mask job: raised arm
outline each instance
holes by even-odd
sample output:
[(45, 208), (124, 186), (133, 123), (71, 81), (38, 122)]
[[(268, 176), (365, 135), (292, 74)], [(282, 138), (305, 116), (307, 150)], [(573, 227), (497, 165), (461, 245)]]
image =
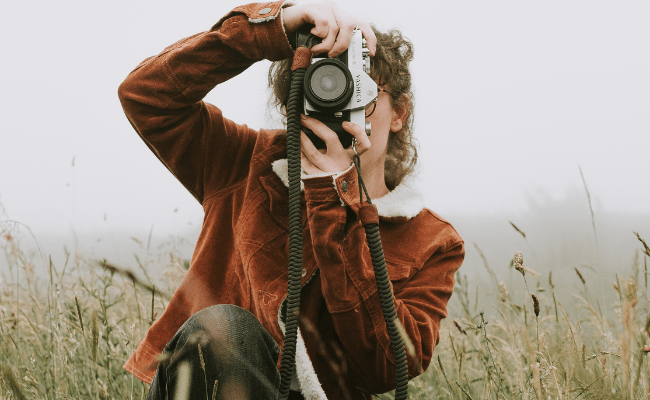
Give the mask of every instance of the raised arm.
[(125, 113), (134, 128), (153, 152), (199, 202), (212, 193), (237, 182), (245, 177), (252, 152), (258, 138), (257, 132), (226, 119), (218, 108), (202, 100), (215, 86), (241, 73), (256, 61), (264, 59), (279, 60), (291, 57), (293, 52), (283, 28), (281, 14), (282, 8), (289, 3), (279, 2), (238, 6), (216, 23), (210, 30), (181, 40), (168, 47), (156, 56), (145, 59), (119, 87), (118, 93)]

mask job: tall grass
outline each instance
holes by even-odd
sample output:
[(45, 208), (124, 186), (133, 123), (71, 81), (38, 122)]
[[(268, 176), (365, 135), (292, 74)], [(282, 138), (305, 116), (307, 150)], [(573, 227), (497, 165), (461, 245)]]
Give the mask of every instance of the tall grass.
[[(647, 284), (647, 259), (650, 255), (650, 250), (642, 241), (644, 258), (637, 257), (630, 277), (612, 276), (612, 288), (618, 301), (611, 303), (616, 319), (604, 318), (599, 305), (594, 306), (591, 299), (605, 298), (606, 292), (594, 297), (589, 294), (589, 283), (577, 268), (575, 279), (582, 284), (583, 290), (573, 295), (577, 302), (578, 318), (570, 318), (563, 305), (557, 300), (551, 272), (543, 285), (540, 278), (533, 294), (528, 291), (525, 271), (520, 254), (516, 255), (512, 263), (520, 272), (526, 292), (524, 298), (511, 296), (504, 281), (498, 283), (498, 299), (488, 307), (496, 310), (498, 316), (487, 322), (477, 303), (472, 306), (467, 276), (458, 273), (454, 296), (450, 304), (450, 318), (443, 321), (440, 332), (441, 341), (436, 350), (434, 362), (423, 378), (412, 382), (413, 386), (432, 390), (418, 398), (458, 399), (650, 399), (650, 368), (646, 359), (650, 346), (650, 301)], [(639, 280), (639, 272), (643, 272), (643, 280)]]
[[(523, 296), (515, 295), (484, 261), (492, 280), (497, 295), (492, 304), (478, 303), (478, 286), (472, 289), (463, 269), (457, 274), (453, 297), (449, 305), (449, 317), (442, 322), (439, 342), (427, 372), (409, 383), (411, 399), (650, 399), (650, 368), (646, 359), (650, 346), (650, 303), (647, 280), (647, 261), (650, 249), (637, 234), (641, 249), (629, 277), (613, 275), (611, 289), (618, 301), (609, 304), (616, 317), (609, 319), (603, 316), (600, 303), (607, 304), (605, 293), (590, 294), (591, 284), (577, 268), (574, 278), (583, 290), (573, 294), (578, 306), (578, 318), (571, 318), (558, 298), (551, 274), (540, 276), (525, 266), (526, 252), (514, 255), (511, 266), (519, 271)], [(23, 251), (14, 225), (4, 223), (0, 228), (0, 241), (9, 266), (9, 274), (0, 275), (0, 399), (144, 399), (148, 387), (123, 370), (122, 365), (163, 310), (168, 298), (188, 265), (171, 247), (156, 258), (135, 257), (141, 279), (105, 260), (95, 261), (70, 252), (64, 265), (56, 265), (39, 254), (29, 257)], [(148, 270), (165, 271), (163, 281), (152, 282)], [(47, 274), (37, 274), (35, 269), (44, 270)], [(392, 398), (389, 394), (378, 398)]]
[(82, 254), (67, 253), (65, 264), (58, 266), (38, 255), (31, 257), (21, 249), (19, 235), (15, 224), (1, 224), (0, 229), (0, 243), (9, 267), (8, 274), (0, 274), (0, 399), (130, 399), (141, 399), (145, 397), (147, 386), (124, 371), (122, 366), (144, 336), (147, 330), (166, 305), (167, 293), (172, 292), (185, 270), (185, 263), (173, 249), (166, 252), (163, 257), (137, 264), (144, 270), (154, 267), (165, 270), (162, 290), (155, 290), (155, 296), (149, 288), (136, 285), (132, 279), (121, 277), (108, 263), (84, 258)]

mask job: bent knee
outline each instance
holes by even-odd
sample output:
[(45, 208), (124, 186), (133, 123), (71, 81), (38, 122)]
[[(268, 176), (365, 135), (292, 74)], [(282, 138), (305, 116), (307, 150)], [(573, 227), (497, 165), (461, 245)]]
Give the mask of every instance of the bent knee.
[(238, 306), (229, 304), (218, 304), (206, 308), (195, 313), (190, 319), (195, 324), (199, 325), (205, 329), (209, 329), (218, 326), (224, 327), (239, 326), (244, 327), (259, 326), (260, 324), (256, 317), (248, 311)]
[(253, 314), (246, 310), (235, 305), (225, 304), (221, 304), (208, 307), (195, 313), (183, 326), (184, 334), (189, 336), (200, 337), (202, 342), (238, 342), (241, 337), (245, 335), (251, 338), (257, 333), (266, 332), (261, 324)]

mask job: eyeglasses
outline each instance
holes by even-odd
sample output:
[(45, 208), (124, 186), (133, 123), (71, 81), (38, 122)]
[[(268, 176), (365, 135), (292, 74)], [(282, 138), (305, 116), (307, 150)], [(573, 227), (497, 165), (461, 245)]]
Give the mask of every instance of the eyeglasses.
[[(376, 108), (377, 98), (379, 97), (376, 97), (371, 103), (366, 106), (365, 110), (366, 114), (365, 113), (365, 118), (369, 118), (374, 112)], [(378, 88), (378, 92), (391, 93), (382, 88)], [(370, 111), (369, 113), (367, 112)]]

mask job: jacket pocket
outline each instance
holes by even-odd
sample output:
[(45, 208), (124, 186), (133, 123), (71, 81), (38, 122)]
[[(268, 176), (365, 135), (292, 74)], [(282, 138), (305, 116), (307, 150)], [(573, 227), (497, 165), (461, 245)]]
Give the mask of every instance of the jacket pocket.
[(287, 232), (285, 228), (279, 225), (271, 215), (270, 206), (270, 199), (266, 191), (260, 190), (254, 197), (246, 201), (243, 207), (235, 228), (235, 237), (242, 262), (246, 269), (255, 254), (269, 243)]
[(412, 262), (405, 261), (396, 259), (389, 256), (385, 256), (386, 264), (387, 269), (390, 281), (393, 285), (394, 291), (400, 288), (407, 282), (411, 275), (411, 271), (414, 270), (414, 266)]

